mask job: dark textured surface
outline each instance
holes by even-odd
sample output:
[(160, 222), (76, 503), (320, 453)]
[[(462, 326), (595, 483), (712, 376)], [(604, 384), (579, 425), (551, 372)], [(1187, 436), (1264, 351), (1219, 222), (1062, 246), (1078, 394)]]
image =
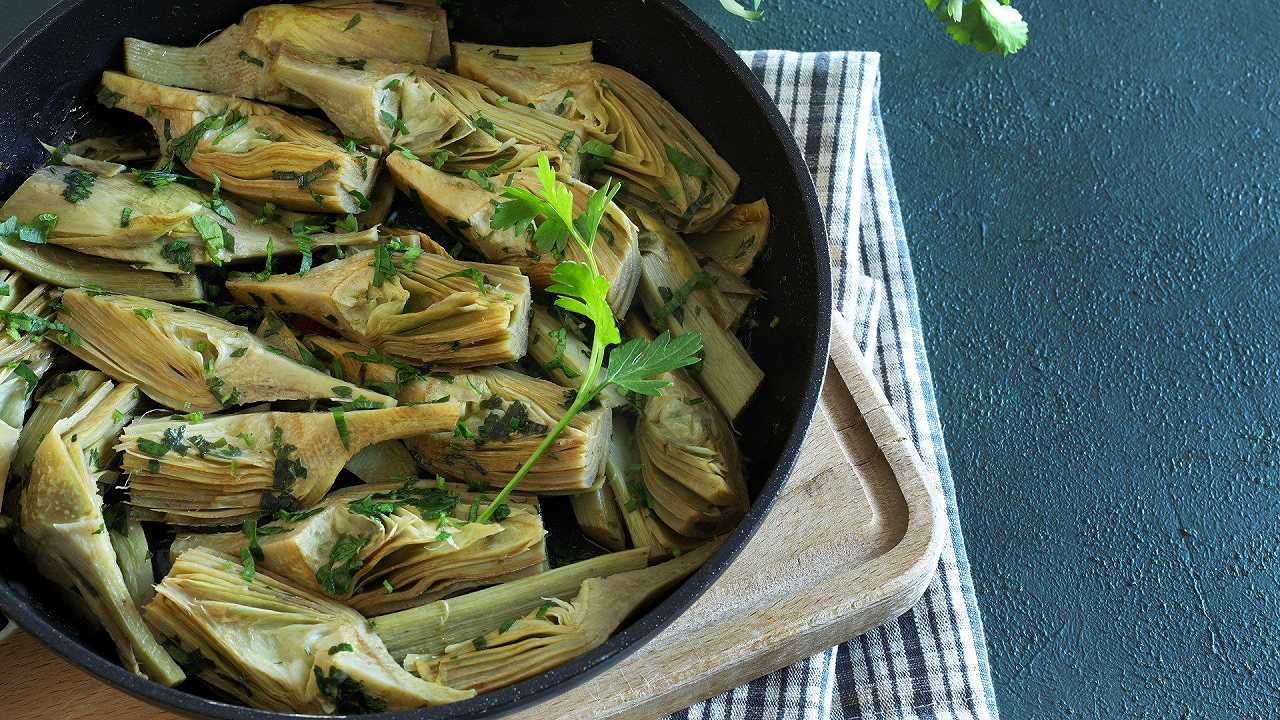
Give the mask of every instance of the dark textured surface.
[[(1280, 436), (1275, 427), (1280, 380), (1275, 369), (1280, 317), (1277, 202), (1280, 198), (1280, 42), (1274, 4), (1261, 2), (1020, 2), (1033, 27), (1031, 47), (1004, 61), (952, 46), (915, 0), (765, 0), (770, 16), (754, 27), (722, 14), (714, 0), (690, 0), (738, 48), (873, 49), (883, 52), (883, 106), (920, 289), (927, 338), (1003, 715), (1007, 718), (1268, 718), (1280, 703)], [(38, 14), (42, 1), (1, 0), (6, 34)]]

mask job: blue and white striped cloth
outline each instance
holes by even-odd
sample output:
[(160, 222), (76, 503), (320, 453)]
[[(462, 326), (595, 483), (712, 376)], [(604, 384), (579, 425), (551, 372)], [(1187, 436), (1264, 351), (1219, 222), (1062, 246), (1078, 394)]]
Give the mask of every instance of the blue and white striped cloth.
[(951, 531), (939, 565), (939, 572), (919, 604), (903, 616), (814, 657), (671, 716), (674, 720), (804, 720), (997, 718), (981, 620), (973, 589), (921, 328), (913, 273), (880, 113), (878, 53), (751, 51), (740, 53), (778, 104), (807, 159), (828, 223), (837, 306), (851, 322), (850, 334), (861, 344), (895, 409), (905, 422), (926, 465), (937, 471), (946, 499)]

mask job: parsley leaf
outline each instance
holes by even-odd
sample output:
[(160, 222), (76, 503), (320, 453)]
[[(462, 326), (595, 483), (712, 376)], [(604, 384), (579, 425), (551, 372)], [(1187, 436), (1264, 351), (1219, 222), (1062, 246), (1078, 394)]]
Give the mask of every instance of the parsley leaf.
[(752, 0), (752, 8), (748, 9), (738, 0), (720, 0), (721, 6), (729, 12), (749, 22), (756, 22), (762, 19), (764, 12), (759, 10), (761, 0)]
[(972, 46), (980, 52), (990, 52), (995, 51), (1004, 56), (1016, 53), (1025, 46), (1029, 38), (1028, 25), (1017, 10), (1009, 5), (1009, 0), (926, 0), (926, 4), (947, 26), (947, 33), (958, 43)]
[(670, 385), (669, 381), (653, 378), (679, 368), (693, 365), (700, 360), (698, 354), (702, 348), (702, 337), (696, 333), (687, 333), (673, 339), (669, 332), (664, 332), (651, 342), (636, 338), (610, 352), (608, 367), (602, 384), (614, 384), (629, 392), (652, 396), (659, 394), (662, 389)]
[(193, 216), (190, 221), (204, 241), (206, 257), (214, 264), (220, 267), (223, 263), (222, 252), (224, 248), (224, 232), (221, 225), (206, 216)]

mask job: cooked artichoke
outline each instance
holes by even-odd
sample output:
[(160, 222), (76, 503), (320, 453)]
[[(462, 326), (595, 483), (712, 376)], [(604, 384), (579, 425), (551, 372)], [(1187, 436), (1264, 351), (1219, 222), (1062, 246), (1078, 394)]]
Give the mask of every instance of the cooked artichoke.
[[(549, 429), (559, 421), (572, 399), (572, 392), (552, 383), (498, 367), (446, 376), (434, 375), (415, 379), (401, 386), (399, 397), (403, 402), (433, 401), (444, 396), (467, 406), (456, 427), (449, 431), (408, 438), (405, 443), (423, 467), (434, 472), (501, 489), (544, 438)], [(523, 492), (551, 495), (580, 493), (594, 487), (607, 454), (612, 416), (608, 408), (599, 407), (577, 414), (521, 482)]]
[(294, 512), (314, 506), (327, 494), (344, 465), (356, 452), (374, 443), (453, 428), (462, 405), (446, 402), (384, 409), (303, 413), (255, 412), (187, 419), (138, 420), (126, 427), (116, 448), (124, 454), (123, 469), (128, 472), (132, 505), (154, 512), (172, 525), (234, 525), (261, 513)]
[(548, 597), (571, 599), (575, 597), (583, 581), (590, 578), (605, 577), (646, 567), (648, 557), (643, 548), (597, 556), (503, 584), (378, 617), (372, 621), (375, 631), (383, 640), (394, 658), (401, 662), (407, 654), (437, 655), (450, 645), (481, 636), (540, 607)]
[(345, 469), (353, 474), (363, 482), (371, 484), (389, 482), (416, 474), (417, 465), (412, 455), (400, 440), (383, 442), (368, 446), (354, 455), (346, 464)]
[(489, 168), (493, 171), (536, 165), (536, 154), (543, 150), (567, 174), (576, 173), (581, 161), (571, 141), (585, 132), (580, 124), (521, 104), (509, 103), (485, 85), (434, 68), (373, 60), (354, 68), (336, 56), (303, 51), (292, 46), (283, 46), (271, 66), (272, 75), (288, 87), (316, 103), (345, 135), (383, 146), (396, 144), (452, 172)]
[[(736, 320), (735, 311), (719, 288), (715, 276), (703, 268), (700, 262), (681, 237), (656, 215), (641, 208), (628, 207), (627, 211), (640, 228), (640, 244), (642, 255), (649, 253), (661, 256), (675, 276), (687, 278), (686, 286), (681, 289), (682, 297), (678, 302), (684, 302), (683, 295), (695, 299), (701, 307), (711, 314), (715, 322), (722, 328), (731, 328)], [(682, 306), (676, 305), (672, 311), (683, 314)], [(673, 304), (678, 301), (667, 298)]]
[[(154, 188), (139, 180), (147, 174), (117, 173), (100, 175), (74, 203), (67, 199), (66, 190), (83, 170), (57, 165), (43, 167), (26, 180), (0, 209), (0, 215), (18, 217), (20, 222), (29, 223), (42, 213), (53, 212), (59, 217), (56, 225), (47, 235), (48, 242), (88, 254), (122, 261), (141, 268), (170, 273), (193, 273), (196, 265), (217, 264), (272, 255), (292, 255), (300, 251), (295, 234), (277, 221), (256, 222), (259, 213), (230, 198), (217, 198), (177, 182)], [(309, 236), (310, 246), (356, 245), (377, 241), (375, 231), (352, 233), (316, 233)]]
[(143, 608), (154, 596), (154, 572), (152, 564), (152, 553), (140, 521), (130, 516), (127, 505), (118, 504), (104, 510), (105, 524), (128, 592), (136, 607)]
[(198, 547), (180, 554), (158, 588), (156, 598), (145, 608), (146, 618), (194, 675), (248, 706), (288, 713), (359, 713), (400, 710), (459, 701), (474, 696), (474, 692), (455, 690), (418, 679), (397, 665), (362, 616), (340, 604), (282, 582), (266, 573), (251, 571), (227, 557)]
[(583, 581), (572, 603), (554, 597), (523, 617), (477, 638), (449, 646), (441, 656), (410, 655), (405, 658), (405, 666), (422, 678), (452, 687), (486, 692), (512, 684), (560, 665), (601, 645), (630, 617), (672, 589), (706, 561), (720, 543), (710, 542), (691, 552), (656, 566)]
[(157, 272), (133, 269), (126, 264), (89, 256), (66, 249), (45, 244), (33, 244), (10, 238), (0, 237), (0, 263), (36, 280), (60, 287), (96, 287), (112, 292), (126, 292), (145, 297), (176, 302), (196, 301), (204, 298), (203, 283), (194, 275), (168, 275)]
[(319, 120), (293, 115), (275, 107), (228, 96), (206, 94), (154, 84), (109, 71), (103, 74), (99, 99), (109, 106), (129, 111), (148, 120), (163, 143), (163, 151), (170, 161), (179, 160), (193, 173), (212, 183), (216, 174), (225, 190), (233, 194), (301, 211), (358, 214), (365, 207), (379, 168), (379, 159), (357, 149), (350, 153), (335, 141), (336, 130)]
[[(514, 176), (496, 175), (488, 180), (489, 187), (484, 187), (470, 179), (445, 173), (394, 152), (386, 162), (401, 189), (420, 200), (427, 211), (436, 221), (460, 232), (475, 249), (491, 262), (519, 267), (527, 273), (535, 287), (544, 288), (550, 284), (552, 272), (561, 259), (585, 261), (585, 255), (575, 242), (568, 242), (562, 258), (550, 253), (543, 255), (536, 251), (529, 233), (517, 235), (512, 227), (496, 231), (490, 227), (500, 189), (509, 182), (520, 187), (540, 190), (541, 186), (534, 171), (528, 169), (517, 172)], [(599, 235), (591, 245), (599, 271), (610, 283), (608, 299), (616, 314), (623, 315), (629, 307), (638, 281), (638, 229), (617, 206), (611, 203), (605, 213)], [(571, 180), (566, 183), (574, 195), (575, 213), (581, 213), (594, 189), (583, 183)]]
[[(0, 504), (3, 500), (11, 465), (17, 451), (23, 423), (33, 395), (40, 380), (52, 364), (54, 346), (34, 333), (21, 334), (15, 327), (11, 334), (0, 335)], [(27, 318), (44, 319), (51, 314), (49, 290), (45, 285), (31, 286), (20, 273), (0, 269), (0, 285), (6, 292), (0, 298), (0, 310), (8, 323)]]
[[(305, 340), (320, 354), (341, 364), (343, 375), (364, 386), (395, 392), (402, 402), (461, 402), (466, 408), (452, 432), (433, 433), (404, 441), (420, 465), (425, 469), (474, 484), (502, 487), (542, 440), (549, 428), (557, 423), (573, 397), (572, 392), (547, 381), (535, 379), (501, 367), (463, 372), (424, 374), (392, 358), (379, 358), (361, 354), (357, 345), (329, 338), (309, 337)], [(612, 417), (606, 408), (599, 407), (578, 413), (522, 482), (522, 491), (542, 495), (573, 494), (593, 488), (608, 448)]]
[[(67, 350), (118, 380), (138, 383), (147, 396), (174, 410), (214, 411), (225, 407), (262, 401), (305, 399), (348, 399), (368, 392), (270, 351), (269, 347), (241, 327), (208, 314), (142, 298), (99, 293), (81, 289), (64, 291), (58, 319), (79, 335), (80, 343), (63, 343)], [(371, 401), (394, 405), (392, 398), (369, 396)]]
[(276, 311), (306, 316), (364, 345), (419, 362), (456, 366), (488, 365), (518, 360), (526, 353), (531, 295), (528, 278), (509, 266), (463, 262), (427, 253), (393, 253), (385, 249), (366, 251), (318, 266), (304, 275), (284, 274), (260, 280), (250, 275), (233, 276), (226, 285), (238, 302), (262, 305)]
[(444, 10), (430, 0), (403, 0), (399, 2), (357, 2), (337, 0), (291, 5), (271, 5), (253, 8), (236, 24), (196, 47), (184, 48), (154, 44), (134, 38), (125, 38), (125, 63), (129, 74), (152, 82), (251, 98), (277, 104), (311, 107), (311, 103), (280, 84), (266, 66), (275, 47), (286, 42), (343, 56), (350, 65), (361, 64), (369, 57), (434, 65), (449, 55), (448, 29)]
[(596, 146), (594, 154), (603, 173), (623, 179), (623, 194), (631, 200), (662, 209), (671, 224), (683, 230), (701, 231), (713, 226), (737, 191), (739, 176), (682, 114), (647, 84), (620, 68), (593, 62), (591, 43), (549, 47), (510, 47), (457, 43), (455, 47), (457, 72), (481, 82), (508, 96), (514, 105), (529, 104), (585, 125)]
[(606, 472), (609, 487), (613, 492), (623, 519), (631, 546), (645, 548), (651, 561), (666, 559), (687, 552), (701, 543), (701, 539), (684, 537), (672, 531), (654, 511), (643, 482), (643, 469), (637, 444), (628, 419), (622, 415), (614, 418), (613, 432)]
[(57, 421), (39, 443), (21, 504), (22, 544), (42, 574), (68, 592), (70, 598), (109, 633), (125, 666), (158, 682), (175, 686), (185, 675), (152, 634), (131, 597), (105, 524), (95, 471), (87, 448), (98, 445), (111, 424), (98, 421), (101, 416), (128, 412), (136, 401), (134, 385), (104, 382), (68, 416)]
[(535, 505), (511, 500), (509, 516), (497, 523), (465, 522), (471, 507), (487, 505), (491, 497), (465, 493), (463, 487), (412, 479), (402, 482), (356, 487), (334, 493), (312, 514), (295, 522), (281, 520), (250, 530), (252, 539), (242, 532), (180, 536), (175, 542), (175, 552), (197, 545), (239, 556), (247, 547), (258, 560), (257, 566), (312, 592), (322, 593), (370, 616), (431, 602), (464, 590), (506, 582), (538, 571), (545, 560), (544, 527)]
[[(672, 383), (658, 396), (646, 397), (635, 431), (647, 504), (664, 523), (677, 533), (686, 537), (707, 538), (731, 529), (748, 509), (749, 500), (737, 444), (729, 424), (684, 371), (674, 371), (662, 377)], [(626, 325), (630, 336), (653, 340), (653, 333), (633, 316)]]
[(769, 207), (766, 200), (762, 199), (752, 203), (733, 205), (715, 226), (702, 233), (688, 237), (689, 246), (695, 251), (712, 258), (739, 277), (746, 275), (765, 247), (769, 235), (771, 220)]
[[(649, 232), (642, 247), (642, 277), (637, 295), (654, 326), (669, 331), (677, 337), (689, 332), (699, 332), (703, 340), (705, 360), (698, 375), (699, 381), (730, 421), (734, 420), (755, 394), (765, 375), (738, 339), (726, 326), (732, 324), (730, 317), (724, 317), (725, 325), (710, 304), (704, 304), (699, 294), (710, 281), (710, 276), (700, 269), (689, 275), (676, 268), (682, 257), (688, 257), (688, 250), (675, 233), (663, 234)], [(722, 314), (727, 306), (719, 306)], [(712, 297), (722, 297), (716, 292)]]
[(596, 487), (586, 492), (570, 496), (571, 504), (579, 527), (584, 535), (603, 547), (615, 551), (624, 550), (627, 546), (627, 536), (616, 497), (607, 482), (598, 482)]
[[(144, 161), (157, 159), (160, 155), (155, 136), (145, 131), (128, 135), (114, 136), (100, 136), (87, 138), (67, 146), (60, 152), (66, 155), (79, 157), (94, 161), (113, 163), (133, 163), (137, 165)], [(55, 148), (55, 159), (59, 151)]]

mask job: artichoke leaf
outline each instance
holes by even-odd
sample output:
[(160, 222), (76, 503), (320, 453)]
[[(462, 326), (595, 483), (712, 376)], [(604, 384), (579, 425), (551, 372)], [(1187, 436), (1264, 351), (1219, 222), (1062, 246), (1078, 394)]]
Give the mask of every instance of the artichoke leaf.
[(21, 507), (22, 544), (43, 575), (64, 589), (76, 605), (108, 632), (126, 668), (169, 686), (182, 682), (184, 673), (155, 638), (142, 617), (125, 582), (115, 550), (106, 529), (95, 470), (85, 449), (102, 441), (103, 425), (94, 421), (96, 414), (128, 411), (136, 401), (134, 385), (103, 382), (66, 417), (56, 421), (35, 449), (30, 478), (24, 489)]
[(213, 183), (216, 175), (227, 193), (300, 211), (337, 213), (361, 213), (379, 171), (380, 159), (357, 148), (351, 153), (334, 139), (338, 131), (322, 121), (291, 114), (275, 107), (230, 96), (209, 94), (159, 85), (110, 71), (103, 73), (99, 98), (148, 120), (162, 143), (163, 151), (170, 161), (179, 160), (194, 174)]
[(713, 226), (736, 194), (740, 178), (697, 129), (652, 87), (623, 69), (593, 61), (590, 43), (540, 48), (495, 46), (457, 43), (455, 49), (457, 70), (461, 75), (481, 82), (508, 96), (514, 104), (529, 104), (584, 124), (591, 139), (610, 147), (596, 151), (601, 174), (621, 178), (626, 199), (660, 209), (669, 223), (683, 231), (703, 231)]
[(179, 554), (145, 610), (146, 617), (197, 677), (250, 707), (292, 713), (358, 713), (400, 710), (459, 701), (474, 696), (473, 692), (455, 690), (414, 677), (394, 662), (384, 645), (358, 613), (331, 600), (292, 585), (265, 572), (252, 571), (228, 557), (203, 548), (193, 548)]
[(267, 68), (274, 47), (284, 44), (341, 55), (354, 65), (371, 58), (433, 65), (450, 55), (446, 13), (433, 2), (410, 0), (403, 2), (315, 2), (293, 5), (280, 4), (257, 7), (245, 14), (239, 22), (196, 47), (186, 48), (161, 45), (134, 38), (125, 38), (125, 63), (128, 75), (153, 82), (261, 100), (270, 103), (309, 108), (312, 104), (280, 83)]
[(481, 693), (510, 685), (558, 666), (601, 645), (629, 618), (668, 592), (699, 568), (719, 546), (719, 541), (713, 540), (682, 556), (652, 567), (584, 580), (572, 602), (553, 597), (538, 609), (483, 636), (447, 647), (441, 656), (410, 655), (405, 658), (405, 666), (422, 678), (456, 688), (473, 689)]
[[(13, 461), (17, 452), (25, 417), (38, 383), (51, 366), (56, 347), (36, 334), (22, 334), (14, 330), (12, 334), (0, 335), (0, 504), (3, 501)], [(0, 297), (0, 311), (18, 317), (47, 318), (52, 315), (49, 287), (43, 285), (32, 286), (21, 273), (0, 269), (0, 283), (9, 293)]]
[(316, 505), (330, 490), (339, 472), (356, 452), (374, 443), (453, 428), (459, 416), (460, 404), (438, 403), (381, 409), (325, 412), (249, 412), (200, 418), (195, 422), (185, 419), (138, 420), (126, 427), (116, 447), (123, 455), (123, 468), (128, 474), (132, 505), (160, 514), (172, 525), (233, 525), (262, 513), (296, 512)]
[[(259, 213), (232, 198), (217, 198), (177, 182), (153, 188), (140, 181), (139, 176), (131, 173), (97, 177), (89, 196), (71, 203), (64, 195), (68, 177), (78, 168), (54, 165), (41, 168), (25, 181), (0, 209), (0, 215), (17, 217), (22, 223), (30, 223), (41, 213), (54, 212), (59, 221), (47, 236), (48, 242), (83, 253), (120, 261), (140, 268), (168, 273), (193, 273), (196, 265), (230, 262), (265, 257), (269, 247), (275, 256), (296, 254), (301, 250), (290, 228), (275, 220), (258, 222)], [(376, 240), (376, 233), (370, 231), (353, 233), (319, 233), (309, 236), (312, 247), (364, 244)], [(195, 225), (201, 222), (204, 233)]]
[(143, 298), (79, 290), (64, 291), (58, 318), (79, 336), (79, 343), (64, 343), (66, 350), (116, 379), (137, 383), (144, 393), (164, 406), (177, 410), (215, 411), (228, 406), (264, 401), (323, 399), (344, 401), (362, 395), (384, 405), (394, 405), (393, 399), (366, 391), (276, 353), (245, 329), (209, 314)]
[(48, 244), (37, 245), (10, 238), (0, 238), (0, 263), (33, 279), (63, 288), (92, 287), (111, 292), (124, 292), (165, 301), (188, 302), (204, 299), (204, 291), (202, 281), (196, 275), (178, 275), (135, 269), (124, 263), (102, 259)]
[[(443, 172), (394, 152), (386, 162), (402, 191), (421, 201), (428, 214), (437, 222), (458, 231), (469, 244), (490, 262), (520, 267), (528, 276), (535, 288), (550, 286), (552, 273), (561, 260), (585, 261), (585, 255), (577, 243), (570, 242), (562, 248), (538, 249), (532, 240), (532, 227), (518, 235), (513, 227), (493, 230), (491, 223), (502, 187), (511, 184), (522, 188), (541, 191), (541, 184), (533, 170), (521, 170), (513, 175), (496, 175), (489, 179), (489, 187), (483, 187), (472, 180)], [(610, 203), (606, 210), (599, 234), (591, 246), (599, 272), (610, 282), (608, 300), (617, 315), (622, 316), (630, 306), (639, 278), (638, 228), (616, 204)], [(571, 180), (566, 183), (573, 196), (575, 215), (583, 212), (594, 189), (584, 183)]]
[(619, 552), (627, 547), (627, 535), (616, 498), (612, 490), (606, 482), (601, 482), (592, 490), (570, 496), (571, 505), (580, 528), (587, 537), (606, 549)]
[(262, 281), (251, 275), (234, 275), (226, 286), (240, 303), (254, 302), (276, 311), (306, 316), (357, 342), (418, 362), (452, 366), (490, 365), (518, 360), (526, 353), (531, 299), (529, 280), (516, 269), (506, 266), (466, 262), (428, 253), (394, 253), (384, 250), (362, 252), (318, 266), (304, 275), (274, 275)]
[(373, 444), (356, 453), (346, 464), (345, 469), (353, 474), (363, 482), (371, 484), (388, 482), (413, 475), (417, 472), (417, 465), (412, 456), (402, 442), (397, 440)]
[(98, 162), (141, 165), (146, 161), (159, 158), (159, 150), (153, 134), (141, 132), (127, 135), (90, 137), (60, 148), (51, 148), (45, 145), (51, 152), (59, 153), (67, 157), (76, 157)]
[[(539, 570), (546, 557), (543, 541), (545, 530), (534, 505), (510, 501), (510, 515), (499, 522), (481, 523), (465, 521), (473, 502), (488, 503), (493, 497), (464, 492), (464, 486), (410, 479), (400, 482), (355, 487), (332, 494), (315, 512), (295, 522), (279, 520), (257, 528), (261, 556), (256, 565), (307, 590), (329, 596), (367, 615), (381, 614), (437, 600), (460, 591), (506, 582)], [(175, 542), (175, 551), (198, 545), (237, 556), (250, 545), (242, 532), (180, 536)]]

